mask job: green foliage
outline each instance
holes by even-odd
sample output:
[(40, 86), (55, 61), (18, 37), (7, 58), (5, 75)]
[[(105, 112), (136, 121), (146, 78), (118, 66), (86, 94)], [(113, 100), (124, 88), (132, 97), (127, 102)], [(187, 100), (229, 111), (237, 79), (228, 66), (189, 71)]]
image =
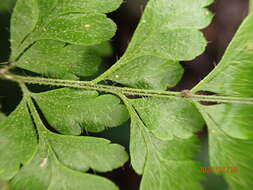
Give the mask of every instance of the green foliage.
[(119, 125), (123, 122), (128, 120), (129, 117), (126, 108), (120, 103), (120, 99), (112, 95), (103, 95), (99, 96), (98, 92), (94, 91), (87, 91), (72, 89), (64, 89), (55, 90), (42, 93), (34, 94), (34, 96), (42, 112), (49, 123), (52, 126), (58, 131), (64, 134), (80, 135), (82, 131), (81, 126), (86, 130), (84, 131), (98, 132), (102, 131), (107, 127), (114, 127)]
[(133, 87), (141, 88), (164, 89), (175, 86), (181, 78), (183, 72), (179, 61), (190, 60), (194, 58), (203, 52), (206, 45), (206, 42), (202, 34), (198, 29), (201, 29), (207, 26), (211, 22), (212, 15), (207, 9), (202, 8), (213, 2), (209, 0), (199, 1), (182, 1), (174, 0), (170, 1), (166, 0), (153, 1), (151, 0), (146, 7), (141, 20), (129, 46), (123, 57), (114, 65), (114, 69), (110, 70), (108, 76), (102, 76), (102, 79), (109, 79)]
[[(100, 172), (107, 172), (122, 166), (129, 158), (123, 147), (101, 138), (83, 136), (83, 131), (99, 132), (111, 127), (116, 127), (131, 119), (130, 150), (131, 164), (137, 173), (143, 175), (140, 190), (159, 190), (202, 189), (201, 182), (205, 176), (199, 171), (201, 164), (196, 160), (201, 144), (196, 134), (207, 124), (209, 133), (209, 141), (210, 161), (212, 166), (237, 167), (238, 173), (222, 173), (231, 189), (240, 189), (251, 190), (252, 186), (253, 158), (249, 153), (253, 143), (252, 119), (253, 75), (253, 38), (251, 34), (253, 19), (253, 13), (247, 17), (229, 46), (221, 62), (208, 76), (189, 92), (181, 93), (165, 91), (168, 87), (176, 86), (183, 74), (183, 70), (179, 62), (193, 59), (204, 51), (207, 42), (200, 31), (211, 22), (212, 14), (205, 8), (213, 2), (209, 0), (150, 0), (126, 52), (116, 64), (92, 81), (79, 81), (86, 77), (95, 78), (102, 63), (102, 58), (112, 53), (108, 41), (115, 35), (116, 25), (105, 16), (119, 7), (121, 0), (18, 0), (13, 13), (11, 23), (11, 67), (27, 70), (49, 78), (42, 78), (13, 75), (9, 69), (0, 70), (0, 77), (18, 82), (23, 92), (23, 98), (17, 107), (8, 117), (0, 116), (0, 180), (9, 180), (10, 189), (17, 190), (56, 190), (69, 189), (110, 190), (119, 189), (112, 182), (102, 177), (87, 173), (89, 169)], [(42, 84), (65, 87), (38, 93), (31, 92), (24, 83)], [(208, 98), (223, 103), (209, 106), (200, 104), (200, 101)], [(98, 84), (107, 79), (125, 86), (121, 87)], [(214, 96), (196, 96), (197, 91), (210, 91), (218, 94)]]
[[(49, 76), (53, 78), (57, 78), (77, 80), (81, 77), (92, 77), (99, 72), (102, 61), (102, 57), (110, 54), (110, 48), (109, 44), (105, 42), (101, 44), (94, 46), (86, 46), (68, 45), (64, 42), (49, 40), (39, 41), (33, 45), (33, 48), (28, 49), (26, 52), (17, 62), (18, 67), (37, 73), (40, 73), (46, 76)], [(57, 62), (61, 62), (61, 65), (56, 64)]]

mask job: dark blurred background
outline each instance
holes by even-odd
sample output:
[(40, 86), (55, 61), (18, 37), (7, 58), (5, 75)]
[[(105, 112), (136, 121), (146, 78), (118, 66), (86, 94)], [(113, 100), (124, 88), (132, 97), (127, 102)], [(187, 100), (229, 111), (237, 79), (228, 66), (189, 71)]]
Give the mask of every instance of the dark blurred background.
[[(248, 7), (248, 0), (216, 0), (214, 4), (210, 6), (210, 9), (215, 15), (214, 19), (211, 25), (203, 31), (209, 43), (205, 52), (193, 61), (180, 63), (185, 67), (185, 73), (183, 78), (179, 84), (173, 89), (176, 90), (190, 89), (191, 88), (202, 79), (217, 65), (223, 54), (227, 46), (244, 17), (247, 15)], [(118, 31), (112, 42), (114, 49), (114, 54), (108, 66), (112, 65), (124, 52), (138, 23), (139, 20), (145, 6), (145, 0), (125, 0), (120, 9), (109, 15), (118, 25)], [(12, 5), (6, 6), (8, 1), (14, 2), (15, 0), (0, 0), (0, 62), (7, 61), (10, 52), (9, 37), (9, 30), (11, 9)], [(137, 190), (140, 182), (140, 177), (133, 172), (130, 163), (127, 163), (124, 167), (112, 172), (100, 175), (108, 177), (114, 181), (123, 190)], [(13, 110), (19, 101), (21, 96), (19, 90), (15, 84), (0, 80), (0, 109), (7, 114)], [(112, 130), (108, 130), (103, 133), (96, 135), (110, 139), (114, 142), (128, 146), (129, 136), (129, 122), (124, 125)], [(217, 177), (213, 175), (208, 175), (207, 178), (203, 183), (206, 190), (211, 190), (215, 189), (219, 190), (223, 190), (227, 189), (226, 185), (221, 177)], [(203, 165), (208, 165), (207, 137), (204, 131), (200, 136), (204, 143), (202, 152), (200, 153), (199, 158), (203, 163)], [(7, 9), (9, 11), (2, 11)]]

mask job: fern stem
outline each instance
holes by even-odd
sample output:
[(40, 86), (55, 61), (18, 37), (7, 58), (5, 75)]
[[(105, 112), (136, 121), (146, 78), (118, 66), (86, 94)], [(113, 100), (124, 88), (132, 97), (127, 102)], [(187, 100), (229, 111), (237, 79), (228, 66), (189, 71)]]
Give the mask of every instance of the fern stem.
[(166, 98), (175, 97), (187, 98), (197, 102), (202, 101), (220, 103), (232, 103), (249, 104), (253, 104), (253, 98), (233, 97), (214, 95), (201, 95), (195, 94), (189, 91), (176, 92), (172, 91), (151, 90), (122, 87), (103, 85), (88, 81), (78, 81), (68, 80), (52, 79), (35, 77), (31, 77), (15, 75), (9, 73), (5, 73), (5, 74), (1, 76), (9, 80), (30, 84), (44, 85), (64, 87), (81, 88), (79, 89), (95, 90), (110, 93), (116, 94), (116, 95), (120, 94), (133, 96)]
[(31, 98), (30, 97), (31, 92), (30, 92), (25, 84), (25, 83), (19, 81), (18, 83), (25, 98), (27, 97)]

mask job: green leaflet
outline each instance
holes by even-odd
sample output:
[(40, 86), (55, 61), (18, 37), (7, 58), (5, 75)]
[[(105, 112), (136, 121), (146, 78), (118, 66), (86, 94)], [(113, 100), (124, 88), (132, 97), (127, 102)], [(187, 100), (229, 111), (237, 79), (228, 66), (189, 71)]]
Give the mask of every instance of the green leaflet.
[[(138, 114), (142, 119), (148, 130), (154, 134), (158, 138), (162, 140), (171, 140), (176, 137), (184, 139), (191, 137), (195, 133), (201, 130), (204, 125), (204, 122), (200, 114), (193, 104), (189, 101), (175, 98), (169, 99), (149, 98), (144, 99), (140, 99), (132, 100), (131, 103), (133, 104), (134, 108)], [(181, 116), (184, 115), (184, 117)]]
[[(130, 100), (125, 100), (129, 110), (132, 121), (131, 124), (130, 150), (131, 156), (131, 162), (136, 172), (144, 175), (141, 184), (141, 190), (150, 190), (155, 189), (160, 190), (172, 188), (175, 189), (201, 189), (201, 186), (199, 182), (202, 177), (201, 173), (199, 171), (199, 164), (192, 159), (198, 151), (199, 146), (199, 142), (194, 135), (195, 132), (200, 131), (204, 124), (201, 116), (193, 104), (187, 101), (172, 98), (167, 100), (155, 98)], [(176, 105), (180, 102), (181, 106)], [(176, 111), (174, 112), (168, 110), (168, 109)], [(188, 113), (193, 113), (192, 115)]]
[[(73, 14), (60, 16), (54, 19), (50, 20), (44, 28), (36, 33), (31, 38), (38, 39), (36, 40), (43, 39), (54, 39), (67, 42), (72, 43), (79, 45), (93, 45), (109, 39), (114, 36), (114, 31), (116, 30), (116, 26), (105, 16), (97, 13), (89, 13), (83, 14), (77, 13)], [(39, 33), (44, 32), (41, 34)]]
[[(67, 45), (63, 42), (51, 40), (42, 40), (33, 45), (33, 47), (27, 50), (25, 54), (21, 57), (17, 63), (18, 67), (54, 78), (71, 79), (79, 79), (79, 77), (89, 77), (97, 74), (100, 69), (100, 66), (102, 62), (102, 56), (106, 56), (110, 55), (110, 47), (108, 43), (104, 43), (94, 46), (85, 46)], [(108, 52), (102, 51), (108, 49)]]
[[(208, 106), (198, 105), (199, 109), (204, 117), (209, 129), (209, 143), (210, 159), (212, 166), (234, 167), (238, 168), (238, 172), (232, 174), (230, 173), (223, 173), (231, 189), (246, 189), (244, 190), (252, 189), (253, 183), (252, 184), (253, 179), (251, 173), (253, 172), (252, 161), (252, 157), (249, 152), (253, 142), (253, 134), (252, 130), (253, 118), (253, 106), (227, 103), (227, 104)], [(202, 90), (210, 91), (227, 96), (253, 97), (253, 68), (252, 64), (253, 60), (253, 39), (252, 35), (253, 21), (253, 15), (251, 14), (245, 19), (234, 38), (227, 49), (221, 61), (214, 70), (191, 91), (196, 92)]]
[[(155, 89), (166, 89), (167, 87), (171, 87), (175, 86), (182, 76), (183, 72), (183, 68), (177, 62), (169, 61), (165, 60), (167, 59), (162, 59), (158, 57), (150, 56), (140, 56), (132, 61), (128, 64), (124, 65), (122, 69), (117, 70), (115, 74), (111, 76), (110, 80), (116, 81), (122, 84), (127, 85), (138, 88)], [(155, 62), (155, 67), (154, 65)]]
[(87, 91), (72, 89), (62, 88), (64, 89), (55, 90), (37, 94), (33, 95), (41, 110), (49, 124), (53, 127), (58, 131), (64, 134), (80, 135), (83, 127), (86, 131), (97, 132), (103, 131), (107, 127), (115, 127), (121, 124), (129, 119), (128, 113), (124, 105), (120, 103), (120, 99), (112, 95), (100, 95), (95, 91)]
[(19, 170), (21, 164), (25, 164), (29, 162), (31, 158), (35, 153), (37, 148), (36, 146), (37, 142), (36, 133), (25, 101), (22, 101), (15, 111), (11, 115), (5, 119), (0, 123), (0, 153), (1, 151), (0, 158), (0, 179), (10, 180)]
[[(67, 166), (73, 169), (81, 171), (88, 171), (90, 168), (96, 171), (101, 172), (111, 171), (112, 170), (122, 166), (122, 164), (126, 162), (128, 158), (127, 154), (122, 146), (115, 144), (110, 144), (110, 141), (104, 139), (92, 137), (85, 137), (65, 136), (59, 135), (52, 133), (48, 133), (48, 140), (51, 145), (53, 150), (61, 162)], [(80, 149), (82, 151), (76, 151)]]
[(132, 87), (158, 89), (164, 89), (175, 86), (180, 79), (183, 73), (183, 70), (179, 64), (179, 61), (190, 60), (201, 54), (203, 52), (206, 45), (206, 41), (203, 36), (198, 30), (207, 26), (211, 22), (212, 15), (207, 9), (203, 8), (213, 2), (209, 0), (194, 0), (196, 1), (188, 0), (181, 1), (175, 0), (150, 0), (147, 5), (138, 27), (123, 57), (113, 66), (112, 70), (98, 78), (98, 80), (109, 79)]
[[(17, 66), (43, 75), (57, 78), (72, 79), (79, 79), (76, 77), (88, 77), (97, 74), (101, 61), (101, 57), (106, 55), (101, 53), (105, 50), (94, 51), (98, 48), (93, 45), (96, 45), (101, 49), (107, 48), (111, 47), (103, 43), (113, 37), (116, 30), (115, 24), (103, 14), (115, 10), (120, 4), (122, 0), (110, 0), (104, 1), (102, 7), (100, 1), (94, 1), (80, 0), (76, 1), (58, 0), (18, 0), (12, 17), (11, 26), (11, 46), (12, 52), (11, 61), (16, 63)], [(57, 63), (61, 62), (60, 68)]]

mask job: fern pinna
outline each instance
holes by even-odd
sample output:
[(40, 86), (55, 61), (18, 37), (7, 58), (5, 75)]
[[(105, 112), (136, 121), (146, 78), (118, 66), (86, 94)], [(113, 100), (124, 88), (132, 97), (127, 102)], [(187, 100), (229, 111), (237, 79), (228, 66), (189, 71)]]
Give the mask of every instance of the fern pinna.
[[(122, 166), (128, 161), (128, 154), (123, 146), (112, 143), (106, 139), (83, 135), (84, 131), (96, 133), (112, 127), (116, 127), (131, 119), (130, 146), (130, 162), (136, 173), (142, 175), (140, 190), (195, 190), (202, 189), (202, 182), (206, 174), (200, 171), (201, 163), (196, 159), (201, 144), (197, 134), (206, 124), (208, 128), (209, 142), (209, 159), (212, 167), (227, 167), (236, 168), (235, 172), (214, 172), (224, 177), (230, 189), (237, 190), (251, 190), (253, 186), (253, 156), (251, 152), (253, 145), (253, 71), (253, 14), (249, 13), (231, 42), (218, 66), (205, 78), (191, 90), (182, 92), (167, 91), (181, 80), (184, 71), (179, 62), (193, 59), (201, 54), (205, 49), (207, 42), (200, 30), (208, 26), (214, 16), (207, 8), (213, 0), (149, 0), (138, 26), (124, 55), (110, 68), (101, 74), (102, 58), (111, 54), (110, 39), (114, 36), (117, 26), (105, 15), (115, 10), (121, 5), (122, 0), (18, 0), (13, 11), (11, 22), (11, 54), (8, 65), (1, 64), (0, 73), (1, 79), (16, 82), (22, 90), (23, 97), (16, 109), (8, 116), (0, 115), (0, 179), (8, 182), (8, 188), (12, 190), (113, 190), (118, 188), (114, 183), (103, 177), (93, 174), (87, 171), (107, 172)], [(36, 86), (43, 85), (47, 87), (43, 92), (35, 92), (31, 85)], [(208, 91), (215, 95), (199, 95), (199, 91)], [(201, 101), (214, 102), (214, 105), (203, 105)]]

